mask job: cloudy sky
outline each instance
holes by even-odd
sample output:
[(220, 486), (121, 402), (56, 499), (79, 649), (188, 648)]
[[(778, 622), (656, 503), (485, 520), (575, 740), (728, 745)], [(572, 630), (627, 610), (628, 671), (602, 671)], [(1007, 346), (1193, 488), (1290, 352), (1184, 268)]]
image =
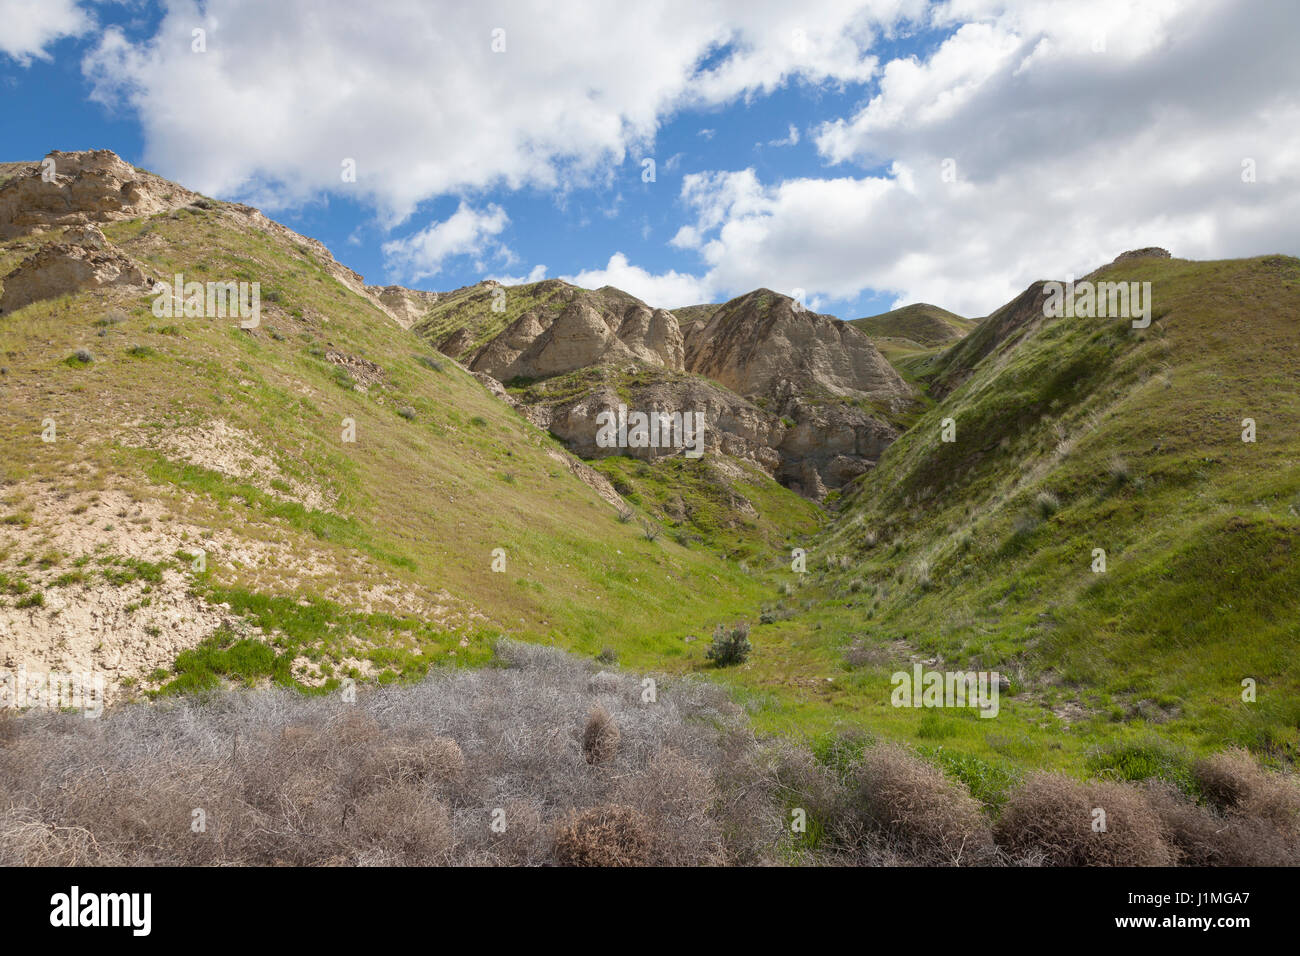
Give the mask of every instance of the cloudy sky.
[(215, 197), (249, 202), (327, 246), (368, 280), (441, 290), (493, 277), (512, 282), (559, 276), (586, 286), (615, 285), (663, 307), (722, 300), (760, 286), (800, 295), (813, 307), (848, 318), (919, 300), (982, 316), (1038, 279), (1081, 274), (1127, 249), (1157, 244), (1189, 259), (1300, 252), (1300, 9), (1297, 0), (799, 0), (638, 0), (632, 3), (391, 0), (220, 0), (160, 3), (62, 0), (0, 0), (0, 161), (38, 158), (51, 149), (111, 148), (132, 162)]

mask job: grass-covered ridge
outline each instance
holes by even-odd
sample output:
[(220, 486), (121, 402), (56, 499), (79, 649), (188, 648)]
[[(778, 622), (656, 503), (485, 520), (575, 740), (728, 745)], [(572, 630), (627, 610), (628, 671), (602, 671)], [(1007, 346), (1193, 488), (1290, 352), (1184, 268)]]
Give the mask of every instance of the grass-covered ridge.
[[(157, 516), (147, 527), (173, 551), (180, 539), (207, 543), (210, 585), (276, 600), (292, 595), (331, 600), (346, 612), (423, 614), (451, 634), (463, 627), (548, 642), (591, 654), (612, 645), (628, 660), (659, 661), (682, 652), (681, 636), (715, 621), (744, 615), (759, 601), (763, 586), (717, 550), (665, 536), (651, 541), (556, 459), (559, 445), (333, 275), (314, 250), (274, 231), (263, 231), (215, 204), (103, 227), (110, 240), (155, 275), (185, 274), (187, 281), (259, 281), (262, 289), (262, 325), (245, 331), (236, 320), (153, 316), (150, 295), (83, 293), (34, 303), (0, 321), (0, 348), (6, 369), (0, 428), (6, 448), (5, 540), (0, 555), (6, 571), (54, 531), (37, 500), (119, 494)], [(76, 532), (90, 540), (124, 531), (111, 517)], [(0, 247), (20, 260), (37, 242), (24, 238)], [(41, 422), (54, 420), (58, 439), (44, 443)], [(492, 571), (496, 548), (505, 551), (505, 571)], [(64, 363), (81, 348), (92, 354), (88, 362)]]
[[(754, 711), (770, 726), (830, 726), (845, 720), (996, 761), (1096, 769), (1102, 754), (1154, 738), (1176, 764), (1193, 754), (1239, 743), (1282, 765), (1300, 757), (1300, 488), (1300, 396), (1295, 388), (1300, 341), (1300, 260), (1270, 256), (1221, 262), (1141, 260), (1108, 267), (1099, 278), (1152, 282), (1155, 319), (1147, 330), (1134, 330), (1126, 319), (1042, 319), (1025, 321), (956, 377), (957, 387), (924, 415), (853, 488), (815, 554), (818, 569), (803, 582), (809, 609), (754, 633), (764, 673)], [(888, 706), (888, 674), (920, 659), (942, 669), (997, 669), (1012, 676), (1012, 689), (997, 720), (981, 720), (972, 713), (897, 710)], [(1242, 442), (1244, 418), (1255, 420), (1257, 441)], [(953, 370), (969, 338), (942, 356)], [(955, 441), (943, 442), (944, 420), (955, 423)], [(1254, 681), (1256, 700), (1243, 700), (1243, 681)]]
[(947, 345), (965, 336), (974, 326), (976, 322), (936, 306), (925, 303), (915, 303), (880, 314), (852, 320), (848, 322), (875, 339), (880, 338), (905, 341), (923, 349)]

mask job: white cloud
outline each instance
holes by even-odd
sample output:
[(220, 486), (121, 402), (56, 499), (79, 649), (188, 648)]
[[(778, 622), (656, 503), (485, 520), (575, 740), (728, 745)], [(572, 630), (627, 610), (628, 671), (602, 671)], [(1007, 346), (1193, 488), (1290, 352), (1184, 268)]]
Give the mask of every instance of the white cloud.
[[(825, 159), (871, 167), (885, 162), (888, 173), (761, 183), (752, 169), (685, 176), (680, 196), (694, 216), (671, 240), (675, 247), (696, 250), (708, 269), (699, 282), (730, 295), (761, 285), (850, 299), (866, 289), (893, 292), (900, 302), (930, 301), (969, 315), (984, 315), (1038, 279), (1084, 273), (1126, 249), (1161, 244), (1180, 257), (1211, 258), (1297, 251), (1294, 222), (1300, 221), (1300, 64), (1288, 39), (1300, 33), (1300, 6), (1202, 2), (1028, 4), (957, 0), (936, 13), (945, 24), (971, 15), (981, 22), (958, 27), (928, 58), (886, 64), (878, 93), (853, 116), (821, 126), (815, 140)], [(1256, 160), (1258, 183), (1243, 183), (1240, 172), (1244, 158)], [(956, 182), (944, 181), (944, 160), (952, 159)], [(1231, 69), (1207, 70), (1207, 64), (1230, 62)]]
[(386, 264), (391, 272), (415, 280), (439, 274), (446, 259), (470, 254), (476, 257), (476, 268), (481, 272), (483, 252), (491, 252), (509, 262), (515, 258), (508, 248), (492, 239), (506, 228), (510, 220), (501, 206), (489, 205), (480, 213), (463, 202), (446, 221), (432, 223), (418, 232), (404, 238), (384, 243), (382, 247)]
[(637, 297), (656, 308), (671, 308), (707, 302), (711, 299), (712, 291), (708, 284), (697, 277), (675, 271), (653, 274), (642, 268), (631, 265), (624, 253), (618, 252), (611, 256), (604, 269), (586, 270), (575, 275), (561, 277), (566, 281), (584, 288), (596, 289), (606, 285), (614, 286)]
[(768, 141), (767, 146), (779, 147), (792, 146), (797, 145), (800, 139), (800, 135), (797, 127), (793, 124), (789, 124), (788, 133), (785, 138), (772, 140)]
[(0, 54), (6, 54), (25, 67), (34, 59), (48, 59), (47, 46), (64, 37), (82, 35), (93, 25), (93, 19), (73, 0), (0, 0)]
[[(954, 0), (931, 7), (918, 0), (807, 0), (797, 6), (664, 0), (628, 11), (616, 5), (468, 4), (406, 0), (257, 3), (252, 0), (171, 0), (154, 35), (141, 41), (110, 28), (82, 64), (99, 98), (133, 106), (144, 128), (146, 165), (204, 191), (274, 206), (330, 193), (354, 195), (374, 206), (390, 229), (433, 196), (458, 195), (466, 201), (451, 219), (384, 247), (392, 267), (429, 276), (458, 254), (510, 270), (514, 256), (499, 240), (506, 213), (482, 207), (484, 190), (549, 189), (562, 209), (566, 191), (584, 183), (639, 184), (640, 170), (629, 158), (650, 154), (660, 123), (686, 109), (714, 110), (797, 82), (833, 87), (878, 80), (851, 114), (775, 142), (810, 138), (832, 171), (777, 182), (735, 167), (684, 176), (680, 198), (690, 217), (667, 228), (671, 247), (699, 255), (700, 270), (650, 273), (618, 253), (581, 281), (620, 285), (659, 305), (699, 301), (763, 286), (843, 299), (873, 289), (981, 315), (1039, 278), (1086, 270), (1126, 248), (1154, 244), (1197, 258), (1295, 250), (1300, 204), (1300, 58), (1294, 55), (1300, 4), (1211, 0)], [(919, 22), (943, 31), (943, 41), (923, 55), (879, 63), (871, 53), (878, 36), (905, 34)], [(208, 29), (207, 54), (190, 53), (190, 30)], [(341, 182), (340, 162), (356, 159), (358, 182)], [(491, 29), (506, 29), (507, 52), (491, 52)], [(1244, 158), (1257, 162), (1258, 183), (1239, 180)], [(940, 177), (945, 159), (952, 159), (956, 182)]]
[(544, 264), (538, 264), (533, 267), (526, 276), (492, 275), (487, 277), (504, 285), (511, 286), (527, 284), (538, 282), (546, 278), (547, 268)]
[[(247, 198), (272, 207), (329, 192), (351, 192), (377, 205), (389, 225), (399, 223), (427, 198), (499, 187), (561, 189), (610, 176), (625, 159), (649, 143), (664, 118), (687, 106), (710, 106), (765, 92), (792, 81), (843, 83), (867, 78), (876, 63), (867, 53), (876, 23), (892, 21), (900, 8), (919, 12), (920, 0), (807, 0), (792, 12), (774, 4), (729, 5), (682, 0), (637, 5), (633, 16), (621, 5), (395, 0), (358, 4), (350, 0), (286, 0), (271, 5), (253, 0), (172, 0), (153, 37), (137, 41), (113, 27), (82, 63), (99, 99), (134, 106), (144, 129), (146, 164), (167, 176), (209, 193)], [(207, 53), (191, 53), (191, 29), (207, 29)], [(349, 157), (357, 161), (357, 182), (341, 183), (340, 163)], [(505, 29), (505, 52), (492, 52), (492, 29)]]

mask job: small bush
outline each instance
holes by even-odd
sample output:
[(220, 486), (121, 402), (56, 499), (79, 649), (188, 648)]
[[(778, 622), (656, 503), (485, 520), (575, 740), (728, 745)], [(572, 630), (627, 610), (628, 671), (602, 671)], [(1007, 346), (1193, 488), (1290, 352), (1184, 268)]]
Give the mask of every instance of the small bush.
[(68, 366), (78, 367), (90, 364), (95, 361), (93, 354), (89, 350), (82, 348), (78, 348), (64, 361)]
[(1282, 832), (1300, 838), (1300, 788), (1292, 777), (1266, 771), (1250, 753), (1240, 748), (1234, 748), (1195, 762), (1193, 775), (1208, 799), (1221, 811), (1228, 814), (1267, 822)]
[(613, 758), (617, 753), (621, 737), (621, 732), (608, 711), (602, 705), (595, 705), (589, 713), (582, 737), (582, 749), (586, 761), (593, 765), (603, 763)]
[(648, 824), (643, 814), (630, 807), (618, 805), (603, 805), (572, 815), (559, 828), (555, 837), (554, 854), (557, 862), (564, 866), (596, 866), (605, 867), (642, 866), (648, 864), (651, 846)]
[(868, 666), (881, 667), (888, 665), (893, 660), (895, 655), (887, 647), (875, 645), (868, 645), (864, 640), (859, 638), (853, 641), (843, 654), (844, 663), (851, 668)]
[(1048, 518), (1060, 510), (1060, 502), (1056, 495), (1048, 491), (1040, 491), (1035, 498), (1035, 506), (1039, 514), (1044, 518)]
[(431, 356), (420, 354), (414, 356), (415, 361), (422, 366), (432, 371), (439, 372), (443, 371), (443, 364)]
[(403, 405), (405, 406), (398, 406), (396, 411), (399, 416), (409, 421), (413, 421), (416, 417), (416, 413), (413, 407)]
[(1174, 784), (1185, 792), (1193, 793), (1196, 788), (1189, 767), (1189, 756), (1180, 748), (1154, 736), (1138, 740), (1118, 742), (1098, 748), (1088, 755), (1086, 767), (1090, 773), (1099, 777), (1113, 777), (1132, 782), (1153, 778), (1158, 778)]
[(960, 782), (950, 779), (937, 767), (911, 752), (893, 744), (879, 744), (865, 750), (854, 774), (857, 792), (858, 810), (864, 824), (879, 831), (919, 861), (932, 864), (957, 865), (987, 862), (995, 853), (992, 835), (980, 805)]
[(602, 650), (596, 657), (597, 661), (603, 664), (616, 664), (619, 658), (616, 650), (612, 647), (606, 646)]
[[(1032, 774), (1010, 794), (995, 831), (998, 843), (1015, 856), (1040, 860), (1048, 866), (1169, 866), (1177, 859), (1162, 821), (1141, 790), (1127, 784), (1115, 782), (1083, 783), (1060, 773), (1039, 773)], [(1094, 830), (1097, 809), (1104, 811), (1105, 830)]]
[(737, 665), (745, 662), (752, 651), (752, 645), (749, 639), (749, 623), (742, 622), (729, 630), (719, 624), (715, 629), (711, 646), (705, 656), (719, 667)]
[(1197, 866), (1300, 866), (1300, 844), (1264, 821), (1235, 816), (1223, 817), (1209, 808), (1197, 805), (1168, 783), (1152, 781), (1145, 786), (1148, 801), (1159, 816), (1182, 865)]
[(662, 529), (656, 524), (652, 522), (643, 520), (642, 525), (643, 537), (646, 541), (651, 542), (658, 540), (662, 533)]

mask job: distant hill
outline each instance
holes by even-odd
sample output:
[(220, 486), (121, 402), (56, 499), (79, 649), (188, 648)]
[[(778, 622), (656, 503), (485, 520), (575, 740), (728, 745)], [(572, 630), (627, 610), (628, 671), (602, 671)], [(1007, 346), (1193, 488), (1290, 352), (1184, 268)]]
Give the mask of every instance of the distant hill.
[(962, 338), (978, 324), (975, 320), (968, 319), (934, 305), (926, 303), (915, 303), (888, 312), (848, 321), (871, 337), (900, 341), (906, 340), (923, 349), (947, 345)]

